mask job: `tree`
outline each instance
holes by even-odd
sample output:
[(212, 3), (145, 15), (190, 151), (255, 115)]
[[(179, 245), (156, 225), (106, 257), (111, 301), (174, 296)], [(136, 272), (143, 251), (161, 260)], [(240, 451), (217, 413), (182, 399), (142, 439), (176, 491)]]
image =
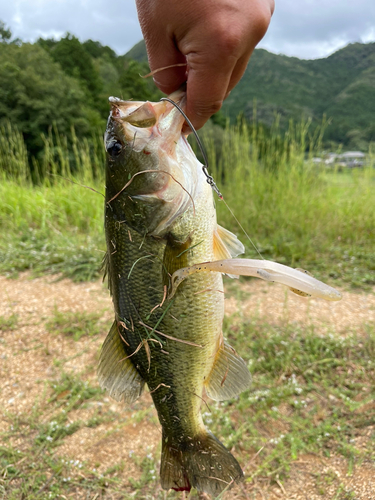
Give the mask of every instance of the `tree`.
[(67, 75), (77, 78), (81, 83), (82, 87), (93, 101), (98, 97), (102, 89), (100, 77), (96, 70), (91, 55), (85, 49), (83, 45), (76, 37), (68, 33), (67, 35), (52, 46), (49, 51), (54, 61), (58, 63)]
[(55, 123), (61, 133), (69, 134), (71, 126), (75, 127), (78, 136), (88, 135), (93, 127), (105, 126), (96, 110), (88, 108), (87, 99), (78, 82), (64, 73), (58, 64), (54, 63), (49, 54), (38, 45), (24, 44), (20, 46), (12, 44), (6, 44), (0, 52), (0, 122), (11, 121), (24, 135), (28, 150), (33, 155), (37, 155), (44, 145), (41, 134), (47, 134), (50, 127)]
[(7, 28), (4, 22), (0, 20), (0, 43), (8, 43), (10, 40), (12, 36), (11, 30)]
[(134, 60), (123, 58), (119, 58), (120, 67), (119, 86), (122, 92), (121, 98), (126, 99), (143, 100), (158, 101), (163, 94), (156, 87), (152, 79), (145, 79), (141, 77), (149, 73), (149, 69), (147, 63), (139, 63)]

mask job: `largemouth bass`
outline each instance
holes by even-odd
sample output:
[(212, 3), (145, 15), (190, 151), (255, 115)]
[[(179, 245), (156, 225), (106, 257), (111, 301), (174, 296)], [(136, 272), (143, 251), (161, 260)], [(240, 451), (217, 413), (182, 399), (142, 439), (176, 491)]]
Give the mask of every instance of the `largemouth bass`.
[[(263, 279), (282, 282), (301, 294), (313, 294), (336, 300), (339, 296), (338, 292), (303, 273), (274, 263), (233, 258), (245, 251), (237, 237), (217, 224), (212, 190), (198, 161), (181, 131), (185, 119), (173, 105), (165, 101), (156, 103), (127, 101), (111, 98), (111, 111), (104, 140), (108, 157), (106, 172), (105, 227), (107, 247), (107, 273), (115, 311), (115, 321), (102, 347), (98, 371), (100, 384), (107, 389), (112, 397), (130, 404), (138, 398), (147, 383), (162, 427), (161, 485), (165, 489), (188, 491), (193, 487), (214, 496), (242, 479), (243, 473), (239, 463), (217, 438), (206, 429), (200, 412), (203, 390), (213, 400), (226, 400), (250, 387), (251, 377), (245, 362), (223, 338), (222, 327), (224, 304), (222, 273), (255, 275)], [(183, 105), (184, 93), (172, 96)]]

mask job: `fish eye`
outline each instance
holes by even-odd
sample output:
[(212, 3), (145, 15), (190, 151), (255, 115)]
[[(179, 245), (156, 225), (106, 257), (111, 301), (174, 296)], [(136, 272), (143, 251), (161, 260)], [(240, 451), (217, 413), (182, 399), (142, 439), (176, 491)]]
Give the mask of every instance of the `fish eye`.
[(112, 158), (116, 158), (121, 152), (123, 147), (122, 144), (118, 141), (114, 142), (107, 148), (108, 155), (109, 154)]

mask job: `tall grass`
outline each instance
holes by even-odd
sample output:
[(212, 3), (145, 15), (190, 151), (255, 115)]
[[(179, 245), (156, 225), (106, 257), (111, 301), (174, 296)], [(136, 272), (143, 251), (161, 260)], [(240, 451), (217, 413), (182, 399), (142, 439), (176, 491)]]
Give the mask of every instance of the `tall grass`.
[(320, 151), (323, 128), (311, 131), (308, 123), (302, 122), (296, 126), (291, 123), (286, 134), (282, 137), (276, 125), (269, 137), (265, 137), (261, 127), (250, 128), (243, 124), (236, 127), (229, 127), (223, 135), (220, 154), (218, 159), (213, 137), (208, 132), (204, 141), (207, 146), (211, 172), (217, 180), (226, 202), (237, 217), (254, 244), (246, 237), (224, 203), (217, 201), (218, 220), (226, 227), (235, 231), (246, 245), (246, 255), (259, 258), (255, 245), (262, 255), (296, 267), (306, 265), (315, 274), (321, 277), (331, 276), (359, 286), (375, 284), (375, 182), (374, 155), (369, 151), (367, 166), (362, 169), (341, 171), (314, 164), (311, 159)]
[[(243, 123), (220, 132), (219, 141), (212, 128), (202, 134), (209, 158), (210, 168), (227, 202), (262, 255), (296, 267), (305, 267), (319, 277), (336, 279), (356, 286), (365, 287), (375, 284), (375, 234), (375, 193), (374, 158), (370, 151), (368, 167), (348, 172), (328, 171), (313, 164), (311, 158), (319, 152), (324, 126), (312, 131), (308, 122), (295, 125), (291, 122), (287, 133), (281, 133), (277, 121), (269, 134), (255, 123), (251, 127)], [(73, 129), (69, 137), (61, 136), (54, 127), (44, 139), (45, 147), (39, 158), (29, 158), (21, 135), (9, 125), (0, 129), (0, 229), (3, 236), (0, 242), (0, 271), (15, 272), (26, 269), (42, 272), (61, 272), (79, 280), (96, 276), (104, 250), (103, 217), (103, 197), (81, 185), (85, 185), (104, 193), (104, 168), (105, 160), (101, 133), (86, 139), (77, 139)], [(246, 255), (253, 257), (260, 257), (222, 201), (217, 201), (218, 222), (237, 233), (246, 245)]]
[(22, 135), (15, 126), (8, 123), (0, 127), (0, 179), (14, 180), (18, 183), (51, 185), (56, 183), (56, 176), (68, 177), (76, 176), (82, 180), (92, 181), (97, 179), (100, 183), (103, 179), (105, 160), (105, 153), (103, 145), (103, 134), (99, 131), (94, 131), (90, 137), (78, 138), (73, 126), (69, 136), (60, 134), (55, 124), (49, 129), (48, 135), (42, 134), (42, 138), (44, 145), (43, 151), (36, 157), (28, 155), (27, 149)]

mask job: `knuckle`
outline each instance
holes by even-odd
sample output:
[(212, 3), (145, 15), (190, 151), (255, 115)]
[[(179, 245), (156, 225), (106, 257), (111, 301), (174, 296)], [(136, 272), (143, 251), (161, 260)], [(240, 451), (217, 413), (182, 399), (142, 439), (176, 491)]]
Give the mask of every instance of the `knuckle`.
[(262, 3), (259, 7), (253, 14), (254, 36), (259, 40), (264, 36), (269, 26), (273, 12), (274, 8), (274, 1), (270, 0), (269, 4)]
[(237, 29), (236, 25), (223, 25), (218, 22), (215, 27), (214, 32), (211, 36), (211, 38), (214, 42), (215, 47), (215, 51), (219, 54), (223, 56), (236, 56), (240, 52), (242, 44), (243, 44), (241, 34), (242, 36), (241, 30)]
[(240, 35), (238, 31), (230, 29), (226, 29), (224, 33), (222, 30), (217, 38), (218, 50), (223, 55), (236, 55), (240, 48), (242, 43)]
[(195, 112), (197, 116), (201, 117), (205, 117), (210, 116), (215, 113), (219, 111), (221, 109), (223, 101), (221, 100), (214, 100), (216, 101), (195, 103)]

